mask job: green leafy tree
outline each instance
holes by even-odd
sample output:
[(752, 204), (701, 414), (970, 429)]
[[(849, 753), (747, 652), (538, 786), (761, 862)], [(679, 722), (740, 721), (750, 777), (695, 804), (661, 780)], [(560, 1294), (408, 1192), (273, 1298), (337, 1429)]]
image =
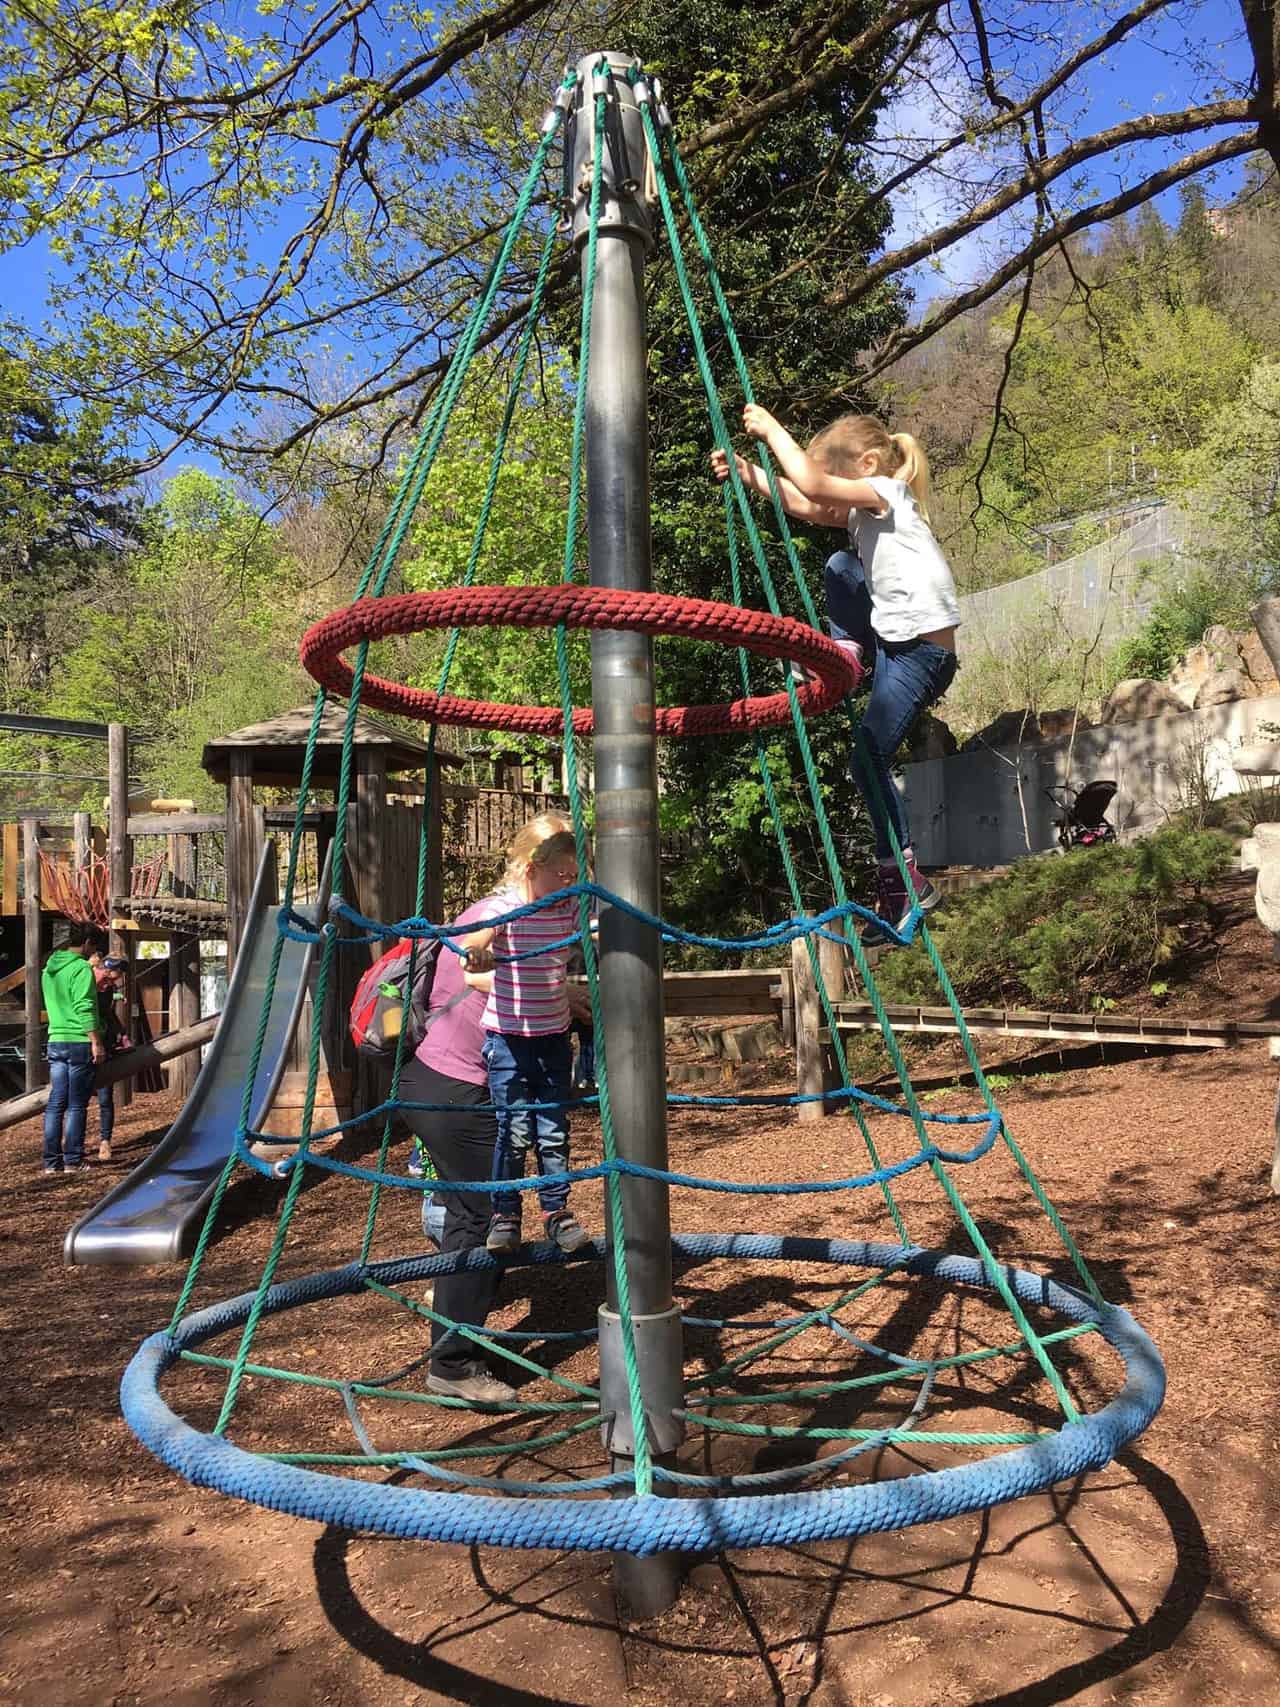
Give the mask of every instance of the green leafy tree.
[(58, 716), (125, 722), (153, 737), (141, 753), (146, 780), (164, 792), (212, 798), (211, 786), (198, 765), (204, 742), (244, 722), (257, 721), (306, 699), (310, 686), (297, 661), (298, 605), (294, 572), (273, 531), (225, 480), (189, 467), (175, 475), (146, 519), (144, 539), (84, 617), (76, 643), (66, 648), (52, 673), (45, 704)]
[(102, 576), (109, 576), (138, 530), (138, 507), (122, 470), (119, 441), (110, 432), (108, 411), (98, 408), (70, 415), (60, 410), (27, 363), (0, 349), (0, 631), (0, 694), (8, 710), (32, 710), (44, 689), (65, 636)]
[[(472, 578), (482, 584), (556, 584), (562, 577), (569, 482), (572, 418), (571, 376), (562, 363), (552, 363), (527, 390), (515, 415), (499, 473), (483, 544)], [(443, 442), (405, 549), (401, 570), (406, 585), (420, 590), (459, 587), (467, 573), (507, 398), (501, 370), (483, 357), (474, 369)], [(462, 630), (450, 665), (449, 692), (521, 705), (559, 705), (554, 632), (500, 628)], [(396, 656), (420, 686), (436, 688), (446, 641), (438, 631)], [(590, 703), (589, 642), (583, 632), (569, 635), (570, 675), (576, 705)], [(495, 733), (489, 745), (546, 755), (545, 743)]]
[[(802, 108), (784, 114), (733, 149), (718, 175), (701, 189), (699, 209), (734, 316), (756, 395), (803, 437), (859, 396), (830, 401), (839, 377), (905, 315), (900, 291), (884, 284), (853, 309), (832, 313), (826, 299), (833, 282), (859, 271), (883, 240), (890, 220), (886, 206), (865, 207), (872, 177), (865, 145), (874, 132), (887, 45), (845, 64), (844, 72)], [(655, 579), (662, 588), (726, 600), (732, 596), (720, 492), (709, 476), (710, 420), (674, 272), (662, 248), (647, 273)], [(743, 922), (775, 914), (788, 900), (753, 743), (747, 740), (667, 742), (663, 757), (665, 821), (688, 834), (692, 850), (670, 880), (675, 900), (687, 916)], [(784, 79), (807, 14), (801, 3), (724, 5), (713, 0), (679, 0), (630, 17), (626, 44), (662, 77), (686, 136), (711, 123), (750, 91), (761, 100)], [(668, 640), (657, 647), (658, 690), (664, 704), (730, 699), (742, 692), (736, 653)], [(864, 858), (870, 835), (847, 772), (848, 724), (841, 712), (809, 728), (843, 860), (852, 867)], [(810, 898), (830, 893), (794, 738), (779, 731), (767, 741), (783, 815), (798, 838), (797, 857)], [(696, 285), (713, 370), (732, 427), (738, 431), (743, 397), (707, 288)], [(788, 614), (804, 615), (765, 505), (756, 505), (780, 598)], [(833, 535), (807, 537), (799, 530), (803, 573), (821, 611), (821, 563), (842, 542)], [(878, 6), (843, 7), (828, 49), (835, 54), (874, 20)], [(766, 598), (744, 543), (744, 602), (763, 607)], [(783, 684), (777, 665), (754, 662), (753, 691), (774, 691)], [(834, 235), (820, 263), (806, 264), (816, 228)]]

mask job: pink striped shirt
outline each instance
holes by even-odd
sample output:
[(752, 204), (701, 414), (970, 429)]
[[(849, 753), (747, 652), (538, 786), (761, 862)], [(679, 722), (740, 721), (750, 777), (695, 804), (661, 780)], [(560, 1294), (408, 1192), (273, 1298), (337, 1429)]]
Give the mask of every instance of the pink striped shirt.
[[(557, 948), (547, 947), (579, 930), (579, 904), (574, 897), (496, 928), (491, 949), (496, 956), (508, 956), (546, 947), (547, 951), (529, 959), (514, 962), (500, 959), (494, 968), (492, 989), (481, 1020), (485, 1030), (514, 1035), (537, 1036), (567, 1032), (571, 1018), (565, 981), (567, 964), (576, 947), (573, 943)], [(498, 911), (509, 911), (521, 905), (521, 898), (515, 890), (503, 887), (494, 897), (502, 903)]]

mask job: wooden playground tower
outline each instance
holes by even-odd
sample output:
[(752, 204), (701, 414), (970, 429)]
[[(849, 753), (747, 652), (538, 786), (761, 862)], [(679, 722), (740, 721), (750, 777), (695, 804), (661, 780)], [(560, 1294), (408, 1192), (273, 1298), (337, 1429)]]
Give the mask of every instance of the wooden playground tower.
[[(103, 740), (108, 756), (106, 824), (95, 825), (92, 813), (43, 808), (21, 813), (0, 828), (3, 869), (0, 917), (23, 920), (21, 963), (0, 979), (0, 1004), (7, 1000), (11, 1034), (21, 1028), (25, 1089), (34, 1093), (45, 1083), (40, 977), (58, 919), (88, 915), (110, 928), (112, 952), (128, 962), (126, 998), (132, 1034), (194, 1037), (182, 1054), (162, 1042), (169, 1088), (185, 1098), (198, 1070), (197, 1043), (206, 1041), (211, 1025), (200, 1014), (199, 942), (226, 937), (228, 973), (243, 935), (255, 876), (268, 837), (285, 846), (294, 825), (311, 710), (310, 706), (231, 733), (205, 746), (203, 768), (226, 789), (226, 809), (207, 813), (129, 796), (130, 738), (126, 727), (12, 718), (10, 724), (39, 734)], [(426, 746), (374, 718), (360, 715), (355, 734), (355, 794), (347, 810), (348, 894), (362, 911), (386, 920), (414, 912)], [(451, 866), (490, 862), (525, 817), (560, 802), (537, 791), (484, 788), (443, 779), (467, 761), (443, 752), (432, 767), (430, 820), (446, 829)], [(316, 884), (334, 833), (345, 709), (330, 705), (322, 721), (306, 804), (301, 900)], [(346, 1116), (363, 1097), (346, 1031), (347, 1004), (371, 949), (341, 956), (342, 974), (320, 1021), (326, 1074), (318, 1120)], [(273, 1115), (273, 1129), (285, 1135), (296, 1118), (311, 1015), (307, 1008)], [(438, 918), (444, 909), (444, 853), (438, 832), (431, 839), (426, 911)], [(148, 940), (167, 944), (165, 959), (141, 960), (137, 947)]]

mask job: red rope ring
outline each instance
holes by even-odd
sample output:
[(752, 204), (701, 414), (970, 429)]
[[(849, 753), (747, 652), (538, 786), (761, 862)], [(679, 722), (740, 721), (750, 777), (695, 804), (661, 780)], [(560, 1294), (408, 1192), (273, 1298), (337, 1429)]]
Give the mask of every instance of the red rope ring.
[[(851, 664), (832, 640), (800, 622), (752, 609), (688, 597), (563, 584), (551, 586), (483, 586), (362, 599), (327, 616), (308, 630), (301, 643), (301, 662), (320, 685), (343, 696), (350, 694), (354, 673), (341, 654), (356, 643), (439, 628), (566, 626), (685, 636), (742, 647), (764, 656), (792, 660), (812, 670), (819, 680), (797, 685), (799, 707), (808, 716), (833, 708), (854, 686)], [(365, 675), (361, 703), (408, 717), (448, 725), (498, 729), (554, 737), (563, 734), (560, 708), (523, 706), (456, 698)], [(665, 736), (732, 733), (781, 725), (790, 719), (789, 694), (785, 691), (718, 704), (657, 709), (656, 731)], [(573, 732), (588, 736), (594, 726), (590, 707), (573, 711)]]

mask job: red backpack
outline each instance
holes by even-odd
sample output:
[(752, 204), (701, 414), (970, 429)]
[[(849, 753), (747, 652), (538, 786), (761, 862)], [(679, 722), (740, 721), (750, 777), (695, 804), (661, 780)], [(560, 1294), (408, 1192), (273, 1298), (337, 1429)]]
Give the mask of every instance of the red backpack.
[[(349, 1032), (360, 1056), (393, 1066), (402, 1029), (405, 1035), (403, 1057), (407, 1061), (420, 1045), (430, 1025), (471, 992), (466, 987), (442, 1009), (428, 1020), (429, 1001), (441, 948), (439, 939), (417, 941), (404, 937), (369, 967), (359, 981), (350, 1009)], [(409, 990), (411, 959), (413, 976)]]

